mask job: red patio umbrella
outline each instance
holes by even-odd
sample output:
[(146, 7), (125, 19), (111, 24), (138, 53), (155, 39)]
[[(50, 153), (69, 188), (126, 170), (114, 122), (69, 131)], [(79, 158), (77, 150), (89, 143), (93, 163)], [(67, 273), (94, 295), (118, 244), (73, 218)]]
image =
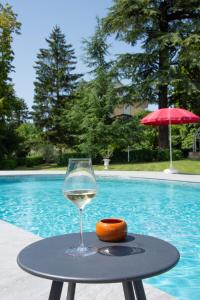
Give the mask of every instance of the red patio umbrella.
[(170, 168), (165, 170), (163, 170), (167, 173), (177, 173), (177, 172), (174, 168), (173, 170), (172, 159), (172, 152), (171, 131), (171, 124), (180, 124), (195, 123), (200, 122), (200, 117), (191, 112), (184, 109), (178, 108), (163, 108), (149, 114), (140, 121), (142, 124), (147, 125), (155, 125), (153, 126), (160, 125), (169, 125), (169, 135), (170, 155)]

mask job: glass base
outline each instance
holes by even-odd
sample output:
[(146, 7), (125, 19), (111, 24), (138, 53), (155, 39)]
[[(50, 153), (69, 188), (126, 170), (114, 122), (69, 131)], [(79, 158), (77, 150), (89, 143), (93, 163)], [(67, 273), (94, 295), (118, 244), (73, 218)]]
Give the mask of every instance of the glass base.
[(76, 248), (68, 248), (65, 252), (66, 255), (73, 256), (88, 256), (93, 255), (97, 253), (97, 249), (92, 247), (84, 247), (86, 246), (82, 247), (80, 246)]

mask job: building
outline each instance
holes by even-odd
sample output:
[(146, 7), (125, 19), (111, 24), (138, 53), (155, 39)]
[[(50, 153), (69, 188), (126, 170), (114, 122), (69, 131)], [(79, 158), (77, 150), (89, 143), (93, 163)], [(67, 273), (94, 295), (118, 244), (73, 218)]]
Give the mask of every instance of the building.
[(141, 111), (142, 110), (144, 110), (148, 108), (148, 103), (135, 103), (131, 105), (129, 104), (120, 105), (115, 108), (113, 112), (113, 117), (131, 117), (135, 115)]
[[(144, 110), (148, 108), (148, 103), (146, 102), (140, 103), (142, 102), (138, 102), (138, 103), (129, 104), (125, 104), (119, 105), (114, 109), (113, 114), (112, 116), (118, 118), (127, 118), (132, 117), (138, 113), (142, 110)], [(118, 80), (116, 80), (115, 83), (115, 85), (118, 90), (118, 95), (122, 97), (126, 95), (126, 93), (124, 89), (125, 86)]]

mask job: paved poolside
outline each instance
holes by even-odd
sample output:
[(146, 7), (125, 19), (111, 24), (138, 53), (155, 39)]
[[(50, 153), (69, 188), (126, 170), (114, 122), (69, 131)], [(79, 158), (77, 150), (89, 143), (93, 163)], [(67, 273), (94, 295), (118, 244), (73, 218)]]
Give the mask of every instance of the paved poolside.
[[(1, 234), (0, 245), (0, 266), (1, 264), (0, 272), (0, 300), (47, 300), (51, 283), (49, 280), (38, 278), (23, 271), (17, 266), (16, 259), (18, 252), (27, 245), (40, 239), (31, 233), (23, 230), (3, 221), (0, 221), (0, 230)], [(117, 283), (118, 284), (92, 284), (88, 285), (84, 284), (77, 284), (76, 299), (83, 300), (93, 299), (92, 300), (124, 300), (122, 285)], [(148, 300), (176, 300), (175, 298), (151, 286), (145, 284), (145, 289)], [(62, 300), (66, 299), (67, 285), (65, 283), (61, 299)]]

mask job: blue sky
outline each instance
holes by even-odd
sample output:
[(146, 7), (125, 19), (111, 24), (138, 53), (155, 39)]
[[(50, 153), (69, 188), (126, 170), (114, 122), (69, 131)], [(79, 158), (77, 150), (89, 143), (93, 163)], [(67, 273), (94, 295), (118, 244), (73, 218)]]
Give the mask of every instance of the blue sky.
[[(15, 61), (14, 59), (15, 72), (12, 76), (17, 96), (21, 97), (25, 100), (29, 107), (31, 107), (33, 102), (35, 73), (33, 66), (39, 49), (47, 46), (45, 40), (49, 35), (52, 30), (53, 26), (57, 25), (61, 27), (62, 32), (65, 34), (67, 43), (72, 44), (78, 61), (76, 71), (80, 73), (87, 73), (87, 68), (83, 62), (83, 50), (82, 39), (92, 36), (95, 30), (97, 16), (102, 17), (106, 15), (110, 6), (112, 5), (112, 0), (27, 0), (2, 0), (2, 4), (9, 3), (13, 8), (14, 12), (18, 14), (18, 19), (22, 24), (21, 35), (15, 35), (14, 38), (13, 49), (15, 53)], [(115, 42), (113, 37), (111, 41), (112, 45), (111, 54), (114, 55), (118, 53), (129, 51), (133, 51), (131, 47), (119, 42)]]

